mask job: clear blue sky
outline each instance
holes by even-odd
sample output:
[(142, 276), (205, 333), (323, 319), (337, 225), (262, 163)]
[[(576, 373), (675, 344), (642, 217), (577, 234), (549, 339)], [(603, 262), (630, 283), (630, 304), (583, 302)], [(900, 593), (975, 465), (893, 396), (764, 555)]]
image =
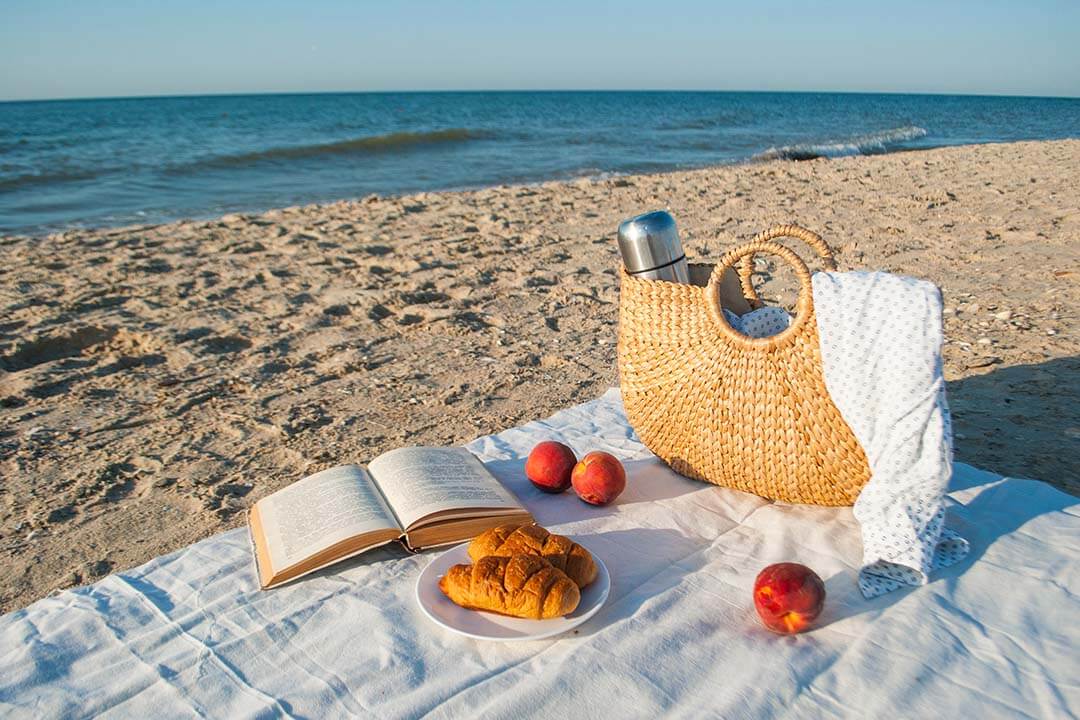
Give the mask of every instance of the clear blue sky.
[(379, 1), (176, 0), (167, 3), (126, 0), (4, 0), (0, 12), (0, 99), (260, 92), (445, 89), (706, 89), (928, 92), (1080, 96), (1080, 0), (845, 1), (837, 2), (631, 0), (621, 3), (549, 0), (491, 2)]

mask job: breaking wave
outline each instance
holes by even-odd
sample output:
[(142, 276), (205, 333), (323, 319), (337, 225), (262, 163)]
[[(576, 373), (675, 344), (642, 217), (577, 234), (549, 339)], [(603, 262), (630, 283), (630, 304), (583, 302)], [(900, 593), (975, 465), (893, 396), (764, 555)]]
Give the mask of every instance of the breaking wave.
[(910, 125), (877, 132), (857, 135), (845, 139), (832, 142), (799, 144), (770, 148), (754, 155), (751, 159), (756, 161), (779, 160), (806, 160), (823, 157), (839, 157), (843, 156), (883, 154), (897, 149), (901, 143), (924, 137), (928, 134), (926, 129), (916, 126)]

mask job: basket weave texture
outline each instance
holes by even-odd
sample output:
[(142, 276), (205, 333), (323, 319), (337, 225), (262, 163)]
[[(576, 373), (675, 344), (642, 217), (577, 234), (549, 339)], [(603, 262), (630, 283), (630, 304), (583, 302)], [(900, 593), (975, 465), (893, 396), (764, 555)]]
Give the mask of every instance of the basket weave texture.
[[(801, 239), (821, 255), (828, 269), (836, 269), (831, 251), (818, 235), (797, 226), (781, 224), (725, 254), (711, 270), (707, 286), (635, 278), (623, 272), (621, 278), (618, 353), (621, 392), (627, 417), (643, 443), (677, 472), (693, 478), (787, 502), (834, 506), (852, 505), (870, 474), (865, 454), (828, 394), (824, 381), (810, 273), (805, 263), (791, 249), (772, 241), (783, 236)], [(767, 338), (751, 338), (734, 330), (722, 315), (718, 290), (725, 272), (743, 259), (740, 277), (744, 294), (753, 307), (761, 304), (751, 282), (754, 254), (775, 254), (792, 265), (800, 284), (795, 317), (788, 329)]]

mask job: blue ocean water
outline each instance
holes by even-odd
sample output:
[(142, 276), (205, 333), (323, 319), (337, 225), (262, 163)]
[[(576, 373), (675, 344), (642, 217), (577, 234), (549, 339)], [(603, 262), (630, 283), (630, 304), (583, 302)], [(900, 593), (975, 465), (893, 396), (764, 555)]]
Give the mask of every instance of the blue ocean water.
[(1080, 137), (1080, 99), (906, 95), (701, 92), (480, 92), (476, 93), (384, 93), (178, 97), (0, 103), (0, 233), (41, 233), (60, 228), (147, 223), (378, 194), (472, 187), (612, 173), (650, 172), (774, 158), (796, 160), (819, 156), (880, 153), (955, 144)]

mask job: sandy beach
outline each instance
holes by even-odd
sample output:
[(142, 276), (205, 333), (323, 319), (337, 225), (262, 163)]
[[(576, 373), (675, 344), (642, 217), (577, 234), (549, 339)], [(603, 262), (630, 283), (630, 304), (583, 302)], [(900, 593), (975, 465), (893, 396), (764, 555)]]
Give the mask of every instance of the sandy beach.
[[(12, 611), (56, 590), (81, 585), (244, 522), (244, 510), (259, 498), (311, 472), (345, 462), (366, 462), (381, 452), (406, 444), (455, 445), (594, 397), (614, 384), (618, 286), (615, 229), (621, 218), (664, 207), (678, 218), (686, 251), (695, 259), (711, 259), (770, 224), (791, 221), (818, 231), (836, 248), (841, 269), (882, 269), (929, 279), (943, 288), (946, 307), (946, 369), (958, 460), (1007, 475), (1038, 478), (1080, 495), (1080, 303), (1080, 140), (973, 146), (807, 162), (778, 161), (672, 173), (356, 200), (164, 225), (0, 239), (0, 551), (0, 611)], [(791, 278), (779, 270), (764, 292), (782, 303), (794, 300)]]

